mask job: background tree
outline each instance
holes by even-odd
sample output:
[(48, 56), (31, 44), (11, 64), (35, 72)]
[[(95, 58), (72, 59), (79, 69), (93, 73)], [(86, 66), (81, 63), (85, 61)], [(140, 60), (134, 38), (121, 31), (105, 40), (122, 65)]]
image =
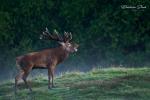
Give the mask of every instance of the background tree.
[[(57, 0), (1, 0), (0, 9), (0, 67), (5, 68), (14, 67), (15, 61), (15, 57), (22, 54), (29, 52), (51, 47), (57, 45), (53, 42), (48, 42), (39, 40), (39, 36), (46, 26), (52, 31), (56, 29), (61, 32), (65, 31), (65, 30), (73, 32), (74, 40), (80, 44), (80, 49), (76, 56), (73, 55), (65, 64), (72, 66), (67, 69), (77, 68), (81, 68), (81, 65), (83, 69), (91, 68), (93, 66), (100, 65), (104, 67), (113, 66), (120, 66), (120, 65), (128, 67), (129, 66), (139, 67), (142, 66), (149, 66), (150, 50), (150, 24), (149, 20), (150, 16), (149, 6), (150, 4), (149, 0), (122, 0), (124, 1), (112, 0), (113, 1), (107, 0), (104, 1), (100, 0), (61, 0), (63, 1)], [(129, 9), (121, 9), (121, 5), (134, 5), (132, 6), (141, 5), (146, 6), (146, 9), (135, 9), (137, 10)]]

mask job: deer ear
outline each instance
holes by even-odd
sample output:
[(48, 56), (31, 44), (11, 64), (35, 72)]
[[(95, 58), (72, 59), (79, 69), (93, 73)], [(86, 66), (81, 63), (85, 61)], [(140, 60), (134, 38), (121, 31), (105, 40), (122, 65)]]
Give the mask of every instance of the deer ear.
[(64, 46), (66, 44), (63, 42), (57, 42), (61, 45)]

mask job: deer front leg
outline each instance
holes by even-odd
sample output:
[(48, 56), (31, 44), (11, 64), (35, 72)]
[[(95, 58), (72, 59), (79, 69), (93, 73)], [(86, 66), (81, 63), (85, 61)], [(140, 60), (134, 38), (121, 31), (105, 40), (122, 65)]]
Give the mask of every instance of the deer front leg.
[[(51, 87), (55, 87), (54, 84), (54, 68), (53, 67), (49, 67), (48, 70), (48, 88), (51, 89)], [(50, 82), (52, 79), (52, 83)], [(51, 84), (52, 84), (52, 85), (51, 86)]]
[(51, 72), (52, 82), (52, 87), (55, 87), (54, 82), (54, 70), (55, 69), (51, 68)]
[(50, 68), (48, 68), (48, 89), (51, 89), (51, 85), (50, 81), (51, 79), (51, 75)]

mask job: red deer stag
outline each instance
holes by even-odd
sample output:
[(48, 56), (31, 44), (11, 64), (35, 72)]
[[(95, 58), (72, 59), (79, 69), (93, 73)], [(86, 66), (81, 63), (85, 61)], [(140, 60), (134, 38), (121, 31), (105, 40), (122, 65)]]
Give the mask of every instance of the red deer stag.
[[(74, 43), (70, 43), (70, 42), (72, 39), (72, 34), (65, 31), (63, 37), (59, 35), (57, 31), (55, 30), (53, 34), (49, 33), (48, 29), (46, 27), (46, 31), (45, 31), (41, 34), (40, 39), (55, 40), (56, 42), (57, 40), (60, 45), (59, 47), (47, 49), (38, 52), (34, 52), (23, 55), (16, 58), (16, 64), (19, 69), (19, 72), (15, 78), (15, 94), (17, 89), (17, 84), (20, 79), (24, 79), (23, 80), (30, 91), (32, 91), (31, 87), (29, 85), (26, 80), (29, 73), (32, 69), (41, 68), (47, 68), (48, 70), (48, 88), (54, 87), (54, 82), (53, 84), (54, 77), (54, 73), (56, 65), (60, 63), (66, 59), (69, 55), (69, 54), (77, 51), (78, 45), (79, 44)], [(52, 79), (52, 85), (50, 82)]]

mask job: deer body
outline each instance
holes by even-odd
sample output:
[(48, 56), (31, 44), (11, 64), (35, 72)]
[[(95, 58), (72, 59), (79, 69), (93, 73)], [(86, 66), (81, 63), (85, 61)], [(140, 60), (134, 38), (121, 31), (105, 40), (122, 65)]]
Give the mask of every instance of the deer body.
[[(19, 69), (19, 72), (15, 78), (15, 93), (16, 91), (18, 80), (23, 79), (23, 80), (29, 89), (31, 91), (32, 91), (31, 87), (29, 85), (26, 80), (28, 75), (32, 69), (43, 68), (47, 68), (48, 70), (48, 88), (54, 87), (53, 79), (54, 77), (54, 73), (56, 65), (57, 65), (66, 59), (69, 55), (69, 54), (74, 52), (77, 51), (78, 46), (77, 44), (73, 44), (69, 43), (68, 39), (64, 38), (64, 40), (61, 40), (60, 36), (53, 35), (49, 34), (48, 29), (46, 29), (47, 34), (44, 33), (42, 36), (46, 37), (47, 39), (47, 37), (51, 39), (59, 41), (59, 42), (61, 46), (54, 48), (46, 49), (38, 52), (34, 52), (23, 55), (16, 58), (16, 64)], [(50, 81), (50, 80), (52, 79), (52, 85)]]
[(53, 63), (57, 65), (58, 64), (65, 60), (69, 55), (69, 52), (65, 51), (61, 45), (60, 47), (48, 49), (42, 51), (30, 53), (22, 56), (17, 57), (16, 60), (16, 64), (24, 70), (26, 69), (26, 66), (31, 65), (33, 66), (31, 67), (35, 69), (41, 67), (46, 68), (49, 66), (47, 65), (52, 65)]

